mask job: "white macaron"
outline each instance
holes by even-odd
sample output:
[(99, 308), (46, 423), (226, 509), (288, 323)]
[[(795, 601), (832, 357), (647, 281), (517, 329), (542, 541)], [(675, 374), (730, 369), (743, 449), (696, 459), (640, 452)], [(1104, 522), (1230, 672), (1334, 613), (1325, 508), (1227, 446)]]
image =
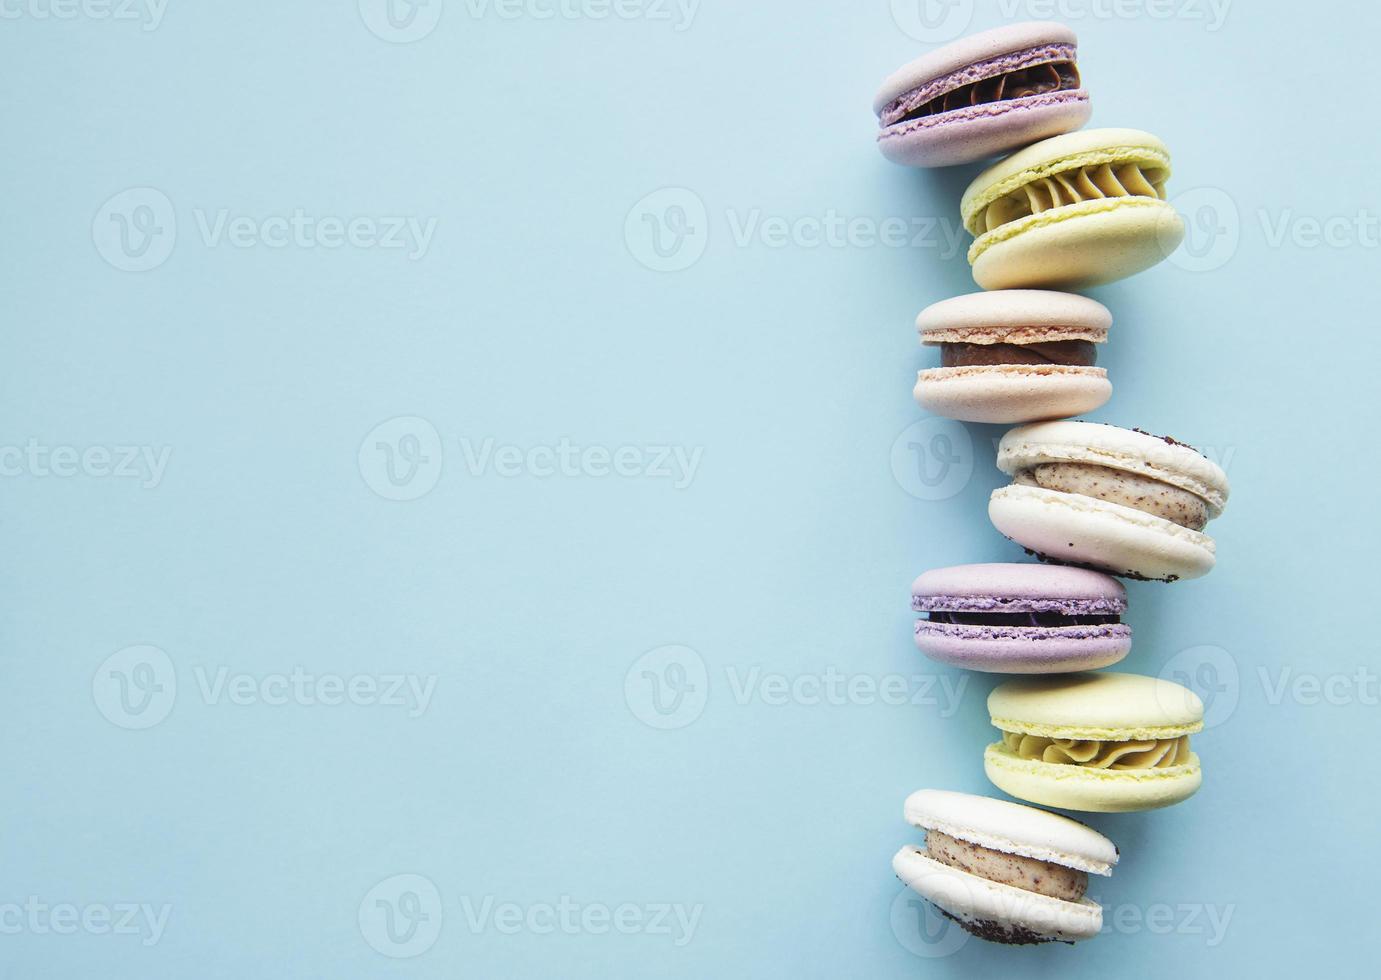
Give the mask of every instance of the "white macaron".
[(1222, 514), (1230, 489), (1224, 470), (1191, 447), (1168, 438), (1102, 424), (1076, 421), (1055, 421), (1022, 426), (1009, 431), (998, 446), (998, 468), (1014, 477), (1011, 485), (994, 490), (989, 501), (989, 517), (1000, 532), (1041, 557), (1063, 563), (1086, 565), (1130, 578), (1171, 581), (1202, 576), (1213, 568), (1217, 556), (1214, 540), (1202, 531), (1208, 521)]
[(1103, 835), (1075, 820), (1028, 806), (965, 793), (928, 789), (912, 793), (903, 807), (908, 823), (927, 830), (925, 846), (906, 845), (893, 858), (893, 871), (906, 884), (973, 935), (1001, 944), (1029, 944), (1055, 941), (1070, 942), (1096, 937), (1102, 926), (1102, 907), (1085, 896), (1088, 874), (1109, 875), (1119, 856), (1116, 846)]

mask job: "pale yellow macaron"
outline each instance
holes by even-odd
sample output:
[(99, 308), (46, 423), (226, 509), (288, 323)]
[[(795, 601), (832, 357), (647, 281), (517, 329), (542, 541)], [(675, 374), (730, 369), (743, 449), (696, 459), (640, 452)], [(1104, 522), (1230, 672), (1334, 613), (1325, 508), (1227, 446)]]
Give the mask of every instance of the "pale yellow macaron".
[(1184, 236), (1183, 221), (1166, 199), (1166, 184), (1171, 172), (1169, 151), (1157, 137), (1135, 129), (1096, 129), (1061, 135), (1038, 142), (987, 168), (972, 181), (962, 198), (961, 213), (965, 226), (976, 239), (967, 253), (976, 282), (985, 289), (1036, 288), (1072, 289), (1111, 282), (1150, 268), (1172, 253)]
[(984, 759), (987, 776), (996, 786), (1015, 797), (1040, 804), (1081, 811), (1117, 812), (1153, 809), (1180, 802), (1197, 792), (1202, 780), (1199, 757), (1189, 748), (1189, 736), (1203, 728), (1203, 704), (1195, 693), (1169, 680), (1106, 671), (1015, 679), (997, 686), (988, 697), (988, 712), (1003, 738), (987, 748)]

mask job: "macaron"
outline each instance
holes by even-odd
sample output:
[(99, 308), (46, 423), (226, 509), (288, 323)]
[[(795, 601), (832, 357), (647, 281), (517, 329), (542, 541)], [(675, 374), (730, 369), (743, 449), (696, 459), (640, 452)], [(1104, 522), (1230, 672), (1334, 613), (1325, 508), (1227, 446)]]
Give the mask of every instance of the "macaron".
[(1108, 425), (1078, 421), (1054, 421), (1021, 426), (1011, 430), (999, 441), (997, 464), (1014, 482), (991, 493), (988, 513), (998, 531), (1042, 558), (1062, 563), (1086, 565), (1125, 577), (1169, 582), (1203, 576), (1216, 562), (1216, 544), (1203, 530), (1208, 521), (1222, 514), (1230, 491), (1224, 470), (1192, 448), (1175, 440)]
[(1184, 222), (1166, 199), (1166, 184), (1171, 172), (1169, 151), (1157, 137), (1135, 129), (1097, 129), (1062, 135), (1036, 143), (987, 168), (971, 182), (961, 200), (963, 225), (976, 237), (967, 254), (976, 282), (985, 289), (1029, 287), (1076, 289), (1118, 280), (1152, 267), (1173, 252), (1184, 236)]
[(989, 746), (984, 755), (985, 772), (993, 784), (1014, 797), (1041, 804), (1082, 811), (1117, 812), (1153, 809), (1181, 802), (1196, 792), (1202, 781), (1199, 758), (1190, 748), (1189, 735), (1202, 730), (1203, 704), (1193, 692), (1171, 681), (1131, 674), (1098, 672), (1014, 679), (994, 687), (987, 701), (992, 724), (1001, 731), (1001, 740)]
[(1020, 674), (1036, 674), (1098, 669), (1121, 661), (1131, 649), (1131, 628), (1119, 621), (1127, 606), (1125, 588), (1112, 577), (1085, 569), (1053, 565), (996, 563), (966, 565), (926, 571), (912, 585), (912, 609), (928, 615), (915, 623), (915, 643), (932, 660), (978, 671)]
[(927, 411), (961, 421), (1010, 423), (1060, 418), (1086, 413), (1106, 404), (1113, 390), (1105, 369), (1096, 366), (1097, 346), (1105, 341), (1113, 318), (1105, 306), (1087, 297), (1054, 291), (1013, 289), (969, 294), (946, 299), (925, 308), (915, 321), (923, 345), (940, 347), (941, 366), (920, 371), (913, 395)]
[(1102, 908), (1086, 896), (1089, 874), (1109, 876), (1120, 855), (1115, 845), (1103, 835), (1073, 819), (1015, 803), (964, 793), (926, 789), (910, 794), (903, 807), (907, 822), (926, 831), (925, 846), (906, 845), (893, 857), (893, 872), (907, 885), (967, 931), (985, 940), (1008, 944), (1031, 944), (1057, 941), (1070, 942), (1096, 937), (1102, 926)]
[(1077, 67), (1077, 36), (1065, 26), (1050, 22), (1029, 22), (1010, 25), (963, 38), (908, 63), (885, 79), (872, 104), (881, 126), (877, 141), (884, 155), (895, 162), (916, 167), (937, 167), (973, 162), (1047, 137), (1076, 130), (1087, 122), (1092, 110)]

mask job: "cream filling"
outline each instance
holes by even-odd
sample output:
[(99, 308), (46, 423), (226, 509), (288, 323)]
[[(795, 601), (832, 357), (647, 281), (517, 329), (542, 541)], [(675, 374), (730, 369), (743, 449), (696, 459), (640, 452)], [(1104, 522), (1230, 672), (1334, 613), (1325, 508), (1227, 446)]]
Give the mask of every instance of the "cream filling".
[(1190, 757), (1189, 736), (1185, 735), (1176, 738), (1118, 741), (1054, 738), (1003, 731), (1003, 744), (1014, 754), (1023, 759), (1091, 768), (1117, 770), (1166, 768), (1187, 763)]
[(1008, 223), (1058, 207), (1099, 199), (1139, 196), (1165, 200), (1165, 185), (1169, 175), (1169, 168), (1143, 163), (1129, 162), (1125, 163), (1108, 163), (1076, 168), (1039, 177), (990, 203), (976, 219), (976, 234), (983, 234)]
[(1202, 531), (1209, 519), (1208, 503), (1198, 495), (1148, 476), (1091, 463), (1054, 462), (1038, 464), (1014, 473), (1014, 483), (1095, 498), (1133, 508), (1196, 531)]

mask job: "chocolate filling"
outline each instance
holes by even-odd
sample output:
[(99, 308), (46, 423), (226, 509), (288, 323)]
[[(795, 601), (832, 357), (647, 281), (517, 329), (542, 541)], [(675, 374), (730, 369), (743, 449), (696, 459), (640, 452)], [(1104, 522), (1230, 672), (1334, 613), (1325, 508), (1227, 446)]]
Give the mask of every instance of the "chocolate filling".
[(962, 108), (1016, 99), (1039, 94), (1076, 89), (1080, 87), (1080, 78), (1076, 64), (1072, 62), (1053, 62), (1026, 67), (964, 85), (939, 95), (910, 111), (895, 122), (906, 122)]
[(1001, 613), (936, 611), (930, 611), (927, 619), (934, 623), (977, 626), (1048, 627), (1106, 625), (1120, 623), (1120, 617), (1116, 615), (1080, 615), (1055, 612), (1023, 612)]
[(1002, 343), (990, 344), (977, 344), (957, 342), (949, 342), (941, 344), (941, 362), (943, 367), (1002, 365), (1035, 365), (1046, 364), (1076, 366), (1094, 366), (1097, 358), (1096, 344), (1086, 340), (1065, 340), (1027, 345)]

